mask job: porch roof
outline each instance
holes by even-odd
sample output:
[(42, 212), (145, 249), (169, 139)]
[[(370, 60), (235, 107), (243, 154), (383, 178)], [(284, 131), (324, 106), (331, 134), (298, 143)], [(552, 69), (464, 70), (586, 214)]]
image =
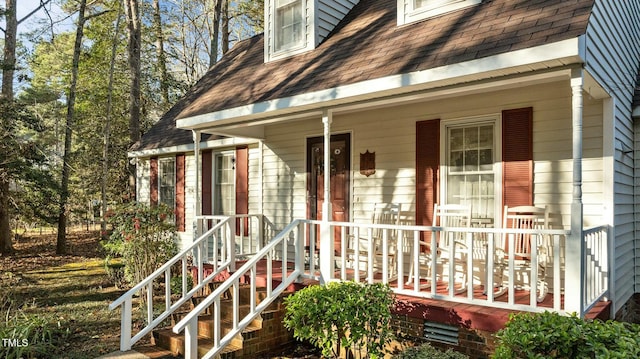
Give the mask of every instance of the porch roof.
[[(321, 100), (320, 96), (346, 86), (365, 84), (377, 86), (384, 90), (384, 85), (370, 81), (408, 74), (422, 73), (424, 81), (434, 81), (440, 68), (469, 62), (573, 39), (585, 33), (594, 0), (565, 1), (561, 0), (525, 1), (499, 0), (485, 1), (478, 5), (426, 20), (398, 27), (396, 22), (397, 2), (386, 0), (361, 0), (322, 43), (315, 50), (278, 61), (264, 63), (264, 40), (262, 34), (238, 43), (151, 129), (133, 149), (138, 150), (161, 147), (168, 142), (175, 146), (179, 142), (187, 143), (192, 140), (189, 132), (176, 128), (176, 120), (181, 120), (178, 126), (186, 128), (201, 128), (202, 124), (223, 118), (241, 120), (234, 109), (249, 108), (266, 116), (273, 115), (268, 101), (283, 100), (278, 106), (291, 107), (288, 100), (296, 96), (308, 95), (310, 101)], [(515, 66), (512, 62), (498, 63), (495, 70)], [(404, 78), (394, 78), (402, 88)], [(226, 111), (221, 117), (208, 115)], [(528, 71), (537, 69), (529, 66)]]

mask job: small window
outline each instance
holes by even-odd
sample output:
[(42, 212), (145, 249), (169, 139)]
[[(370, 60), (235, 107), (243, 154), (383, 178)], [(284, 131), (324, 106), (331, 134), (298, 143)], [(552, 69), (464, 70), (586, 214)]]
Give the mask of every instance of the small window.
[(303, 43), (303, 27), (302, 0), (276, 0), (275, 29), (275, 51), (280, 51), (290, 49)]
[(175, 210), (175, 200), (176, 196), (175, 191), (176, 181), (175, 158), (159, 159), (158, 188), (159, 195), (158, 202), (166, 205), (170, 208)]

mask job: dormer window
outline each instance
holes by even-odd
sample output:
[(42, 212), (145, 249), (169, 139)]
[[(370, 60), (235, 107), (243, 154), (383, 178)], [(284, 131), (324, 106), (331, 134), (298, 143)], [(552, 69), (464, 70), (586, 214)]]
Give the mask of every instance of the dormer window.
[(275, 25), (275, 50), (276, 52), (295, 48), (303, 43), (303, 23), (302, 0), (276, 0)]
[(402, 25), (425, 19), (461, 9), (481, 3), (483, 0), (398, 0), (398, 25)]

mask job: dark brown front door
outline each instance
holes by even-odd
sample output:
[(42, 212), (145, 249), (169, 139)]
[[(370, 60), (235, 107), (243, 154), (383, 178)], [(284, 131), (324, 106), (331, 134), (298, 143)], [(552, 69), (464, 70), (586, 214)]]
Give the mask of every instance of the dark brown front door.
[[(330, 149), (331, 159), (329, 168), (330, 174), (330, 187), (332, 210), (331, 221), (349, 222), (349, 198), (350, 176), (350, 134), (345, 134), (331, 135)], [(316, 137), (307, 139), (307, 172), (308, 178), (307, 192), (308, 196), (307, 205), (308, 218), (318, 220), (323, 219), (322, 206), (324, 199), (324, 150), (324, 137)], [(335, 252), (340, 254), (341, 229), (335, 228)]]

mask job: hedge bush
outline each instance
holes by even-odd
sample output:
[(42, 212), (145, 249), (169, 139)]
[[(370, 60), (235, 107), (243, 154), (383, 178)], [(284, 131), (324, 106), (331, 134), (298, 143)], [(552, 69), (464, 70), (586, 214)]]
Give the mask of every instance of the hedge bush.
[(353, 357), (366, 358), (380, 358), (384, 355), (386, 346), (393, 338), (391, 323), (391, 307), (393, 303), (393, 295), (388, 285), (380, 284), (363, 284), (350, 281), (348, 282), (332, 282), (322, 286), (318, 285), (306, 287), (285, 299), (286, 309), (284, 324), (288, 329), (294, 331), (294, 337), (299, 340), (307, 341), (321, 349), (325, 357), (339, 357), (344, 349), (347, 358)]
[(580, 319), (576, 315), (564, 316), (557, 313), (544, 312), (535, 314), (529, 313), (512, 314), (504, 329), (497, 333), (497, 348), (492, 358), (496, 359), (517, 358), (640, 358), (640, 325), (613, 321), (587, 320)]
[(176, 227), (172, 220), (173, 216), (173, 211), (163, 204), (151, 207), (140, 203), (132, 203), (121, 206), (107, 216), (112, 227), (112, 231), (107, 242), (103, 242), (104, 247), (113, 255), (121, 258), (124, 265), (124, 275), (130, 285), (134, 285), (144, 279), (177, 253), (177, 241), (178, 237)]

